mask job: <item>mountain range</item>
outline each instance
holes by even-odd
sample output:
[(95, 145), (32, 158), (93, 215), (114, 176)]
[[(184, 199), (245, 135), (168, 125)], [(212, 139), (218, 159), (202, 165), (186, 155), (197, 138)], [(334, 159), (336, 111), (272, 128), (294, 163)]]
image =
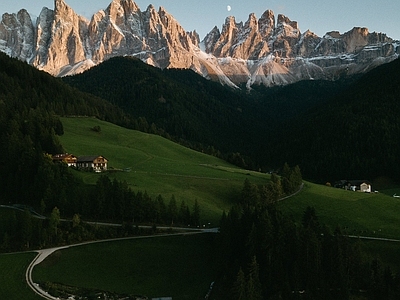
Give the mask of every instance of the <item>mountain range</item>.
[(150, 4), (144, 12), (131, 0), (113, 0), (107, 8), (94, 14), (90, 21), (79, 15), (63, 0), (54, 0), (54, 10), (44, 7), (36, 21), (24, 8), (13, 14), (4, 13), (0, 25), (0, 51), (24, 61), (55, 76), (64, 76), (80, 73), (112, 57), (119, 56), (133, 56), (151, 65), (161, 68), (178, 68), (191, 69), (209, 79), (217, 80), (223, 84), (235, 87), (242, 86), (250, 87), (261, 84), (267, 86), (284, 85), (303, 80), (317, 79), (334, 80), (343, 76), (363, 73), (377, 66), (391, 61), (398, 57), (400, 43), (382, 33), (370, 33), (367, 28), (356, 27), (343, 34), (336, 31), (326, 33), (322, 38), (309, 31), (301, 32), (296, 22), (281, 14), (275, 17), (274, 12), (270, 10), (265, 11), (259, 19), (255, 14), (250, 14), (246, 22), (237, 23), (234, 17), (228, 17), (221, 30), (216, 26), (201, 40), (197, 32), (187, 32), (171, 14), (161, 7), (157, 10)]

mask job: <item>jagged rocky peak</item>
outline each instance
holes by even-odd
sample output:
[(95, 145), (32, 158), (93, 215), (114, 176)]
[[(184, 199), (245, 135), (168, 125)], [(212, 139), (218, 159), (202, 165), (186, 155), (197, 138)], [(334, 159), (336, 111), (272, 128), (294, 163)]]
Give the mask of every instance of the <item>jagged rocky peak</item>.
[(313, 32), (308, 29), (308, 30), (303, 33), (300, 38), (298, 45), (298, 51), (297, 55), (303, 56), (304, 57), (308, 57), (312, 56), (315, 50), (321, 42), (321, 38), (319, 37)]
[(276, 35), (283, 37), (288, 37), (297, 38), (301, 35), (298, 25), (297, 21), (292, 21), (287, 17), (285, 15), (279, 14), (278, 17), (276, 27), (278, 34)]
[(262, 15), (259, 20), (259, 31), (261, 35), (265, 38), (265, 37), (269, 37), (272, 33), (273, 34), (275, 27), (275, 19), (274, 12), (271, 10), (266, 10)]
[[(228, 16), (225, 20), (222, 30), (219, 36), (216, 40), (215, 44), (210, 45), (206, 45), (206, 48), (210, 49), (210, 53), (211, 53), (217, 57), (224, 57), (232, 55), (232, 47), (236, 40), (239, 30), (243, 27), (243, 23), (236, 23), (235, 16)], [(213, 32), (216, 33), (216, 31)]]
[(225, 19), (225, 22), (223, 26), (221, 34), (230, 38), (234, 38), (235, 37), (238, 30), (243, 26), (242, 22), (238, 23), (236, 23), (236, 20), (234, 16), (230, 16)]
[(288, 25), (294, 29), (298, 29), (298, 25), (297, 21), (291, 21), (289, 18), (282, 14), (280, 14), (278, 15), (277, 26), (284, 25)]
[(205, 51), (219, 57), (232, 56), (230, 57), (245, 59), (257, 59), (266, 55), (273, 48), (284, 49), (285, 55), (291, 51), (287, 49), (295, 44), (294, 40), (300, 36), (300, 31), (296, 22), (291, 20), (283, 15), (279, 15), (275, 25), (275, 16), (273, 10), (266, 10), (258, 20), (254, 13), (250, 14), (248, 19), (244, 25), (236, 22), (234, 16), (227, 17), (221, 33), (215, 28), (207, 35), (203, 42), (205, 47)]
[(76, 14), (70, 6), (66, 4), (64, 0), (55, 0), (54, 3), (54, 8), (55, 14), (60, 14), (71, 15)]
[(244, 59), (257, 59), (264, 55), (268, 51), (268, 47), (259, 31), (259, 21), (254, 13), (250, 14), (248, 19), (243, 27), (238, 29), (237, 39), (234, 42), (233, 50), (231, 54), (233, 58)]
[(399, 41), (394, 41), (382, 33), (369, 33), (367, 28), (357, 27), (343, 34), (333, 31), (320, 38), (309, 30), (301, 34), (298, 23), (281, 14), (276, 18), (272, 10), (266, 10), (258, 20), (253, 12), (244, 24), (236, 21), (234, 16), (226, 18), (221, 30), (216, 25), (205, 37), (200, 44), (198, 33), (185, 31), (177, 20), (162, 7), (157, 10), (150, 4), (143, 13), (133, 0), (112, 0), (107, 8), (94, 14), (90, 22), (78, 14), (63, 0), (54, 0), (54, 10), (43, 8), (36, 22), (32, 22), (27, 11), (23, 9), (16, 14), (4, 14), (0, 23), (0, 50), (25, 61), (54, 75), (61, 76), (79, 73), (113, 56), (134, 56), (152, 65), (162, 68), (190, 68), (207, 78), (217, 79), (224, 84), (232, 85), (244, 83), (249, 87), (253, 84), (263, 84), (269, 86), (287, 84), (306, 79), (334, 79), (336, 74), (345, 72), (349, 74), (359, 73), (396, 58), (400, 55)]
[(38, 36), (38, 40), (43, 46), (47, 44), (46, 50), (40, 49), (40, 54), (35, 60), (33, 64), (42, 69), (54, 75), (58, 75), (61, 69), (67, 66), (71, 66), (77, 63), (85, 60), (87, 55), (85, 47), (85, 41), (88, 32), (87, 28), (88, 22), (85, 18), (76, 14), (74, 10), (66, 4), (64, 0), (55, 0), (54, 3), (55, 10), (53, 16), (51, 12), (47, 10), (42, 10), (43, 15), (41, 16), (44, 26), (50, 26), (50, 28), (43, 28), (43, 31)]
[(175, 49), (179, 50), (181, 48), (185, 51), (190, 51), (192, 46), (192, 36), (187, 32), (184, 29), (173, 16), (166, 11), (163, 7), (160, 7), (158, 13), (163, 26), (164, 37), (168, 43), (169, 48)]
[(182, 26), (178, 23), (174, 17), (170, 14), (162, 7), (160, 7), (158, 13), (159, 16), (163, 26), (166, 28), (168, 33), (171, 33), (172, 37), (175, 33), (180, 33), (185, 32)]
[(149, 34), (156, 34), (159, 30), (159, 25), (161, 25), (160, 17), (159, 16), (155, 8), (151, 3), (147, 8), (145, 14), (145, 23), (149, 25), (148, 26)]
[(140, 10), (137, 4), (131, 0), (113, 0), (110, 4), (107, 9), (107, 12), (112, 20), (114, 21), (117, 26), (123, 26), (128, 25), (127, 23), (132, 17), (137, 15), (140, 14)]
[(327, 39), (332, 38), (337, 39), (341, 38), (341, 35), (339, 31), (329, 31), (331, 32), (327, 32), (324, 37), (325, 38), (329, 38)]
[(216, 26), (214, 26), (212, 30), (208, 33), (202, 41), (201, 44), (204, 49), (205, 52), (207, 53), (211, 53), (213, 50), (215, 45), (218, 41), (221, 34), (221, 33), (218, 27)]
[(257, 28), (258, 26), (258, 20), (255, 14), (254, 13), (250, 13), (252, 14), (249, 14), (248, 20), (246, 22), (244, 26), (246, 28), (255, 28), (259, 29)]
[(192, 44), (198, 47), (200, 43), (200, 37), (198, 33), (197, 33), (196, 30), (189, 32), (187, 32), (192, 42)]
[(143, 20), (143, 14), (136, 3), (131, 0), (113, 0), (105, 10), (101, 10), (94, 15), (89, 25), (89, 35), (91, 53), (92, 53), (91, 59), (97, 64), (110, 57), (118, 55), (123, 55), (132, 54), (144, 50), (145, 46), (141, 41), (144, 35)]
[[(0, 51), (6, 52), (11, 56), (15, 57), (19, 57), (21, 60), (29, 62), (30, 59), (33, 53), (33, 49), (29, 46), (34, 43), (34, 34), (35, 30), (30, 16), (28, 12), (24, 9), (22, 9), (16, 14), (9, 14), (7, 13), (3, 14), (1, 23), (0, 24)], [(12, 47), (7, 48), (11, 43)]]
[(346, 49), (347, 52), (354, 52), (364, 47), (368, 44), (368, 40), (369, 30), (366, 28), (354, 27), (353, 29), (343, 34), (343, 40), (347, 46)]

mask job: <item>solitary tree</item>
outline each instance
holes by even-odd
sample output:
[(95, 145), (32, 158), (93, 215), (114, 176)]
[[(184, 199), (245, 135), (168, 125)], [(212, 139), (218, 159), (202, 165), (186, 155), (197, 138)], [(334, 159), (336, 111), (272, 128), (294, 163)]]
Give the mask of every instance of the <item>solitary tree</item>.
[(178, 209), (175, 197), (176, 196), (172, 195), (168, 206), (168, 216), (171, 221), (171, 225), (173, 225), (178, 215)]
[(195, 201), (193, 211), (192, 217), (193, 223), (193, 225), (200, 225), (200, 207), (196, 198)]

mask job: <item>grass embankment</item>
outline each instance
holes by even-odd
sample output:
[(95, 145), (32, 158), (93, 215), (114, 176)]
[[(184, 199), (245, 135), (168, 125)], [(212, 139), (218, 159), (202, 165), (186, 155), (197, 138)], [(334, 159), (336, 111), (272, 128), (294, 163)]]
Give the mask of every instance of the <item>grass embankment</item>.
[[(104, 155), (109, 161), (109, 169), (121, 170), (109, 173), (109, 177), (128, 182), (133, 191), (147, 191), (150, 196), (154, 197), (161, 194), (167, 202), (173, 194), (179, 204), (183, 199), (191, 208), (197, 198), (201, 208), (201, 222), (217, 224), (223, 210), (229, 210), (236, 199), (241, 190), (245, 179), (250, 177), (252, 182), (256, 184), (264, 184), (270, 179), (270, 175), (243, 170), (214, 157), (188, 149), (161, 137), (119, 127), (115, 125), (92, 118), (61, 118), (65, 133), (60, 139), (66, 151), (77, 156), (86, 155)], [(86, 172), (75, 172), (87, 183), (94, 184), (100, 175)], [(99, 125), (102, 131), (96, 132), (90, 129)]]
[(144, 295), (150, 297), (173, 297), (173, 299), (203, 299), (209, 288), (211, 282), (216, 279), (216, 267), (214, 251), (214, 234), (197, 234), (197, 235), (160, 237), (119, 241), (108, 243), (99, 243), (76, 247), (56, 252), (34, 269), (33, 276), (35, 282), (57, 282), (72, 286), (108, 291), (121, 294)]
[(0, 254), (0, 298), (3, 299), (18, 300), (16, 299), (33, 300), (38, 300), (43, 298), (36, 295), (29, 287), (26, 282), (25, 277), (25, 273), (28, 266), (37, 254), (32, 252), (30, 253), (6, 254)]

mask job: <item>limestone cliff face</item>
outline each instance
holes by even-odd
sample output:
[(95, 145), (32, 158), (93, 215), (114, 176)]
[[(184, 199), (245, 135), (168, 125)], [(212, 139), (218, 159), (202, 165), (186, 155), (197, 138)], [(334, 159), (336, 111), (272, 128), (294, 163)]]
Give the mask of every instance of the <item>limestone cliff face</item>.
[(341, 73), (350, 74), (362, 72), (398, 57), (400, 42), (394, 41), (382, 33), (371, 33), (365, 28), (355, 28), (343, 34), (333, 31), (320, 38), (309, 30), (302, 33), (296, 22), (281, 14), (276, 18), (273, 11), (267, 9), (258, 20), (255, 14), (250, 14), (246, 23), (236, 22), (235, 17), (228, 17), (221, 30), (215, 26), (201, 42), (196, 31), (186, 32), (174, 17), (161, 7), (157, 11), (151, 4), (142, 12), (133, 0), (113, 0), (108, 7), (94, 14), (90, 21), (77, 14), (62, 0), (54, 0), (54, 10), (43, 8), (35, 23), (24, 8), (16, 14), (3, 14), (0, 26), (0, 50), (29, 63), (56, 76), (62, 76), (81, 72), (114, 56), (135, 56), (149, 64), (162, 68), (189, 68), (208, 78), (233, 86), (244, 83), (249, 87), (254, 84), (263, 84), (269, 86), (287, 84), (306, 79), (322, 79), (335, 80)]
[(44, 9), (39, 18), (43, 20), (43, 31), (37, 37), (37, 42), (42, 45), (43, 54), (35, 58), (33, 65), (38, 67), (54, 75), (58, 75), (63, 67), (73, 65), (82, 61), (86, 60), (87, 52), (85, 46), (88, 31), (87, 20), (77, 14), (62, 0), (56, 0), (54, 12)]
[(31, 48), (34, 43), (34, 38), (35, 30), (30, 16), (26, 10), (22, 9), (16, 14), (10, 14), (6, 13), (2, 16), (2, 20), (0, 24), (0, 51), (5, 52), (14, 57), (18, 57), (22, 60), (29, 61), (33, 55), (34, 49)]
[(43, 8), (37, 20), (36, 29), (34, 48), (35, 55), (30, 62), (35, 66), (43, 68), (47, 63), (48, 53), (49, 46), (52, 39), (52, 25), (54, 17), (54, 11), (47, 8)]
[(146, 49), (141, 43), (143, 35), (143, 29), (141, 25), (142, 21), (141, 18), (140, 11), (136, 4), (130, 1), (113, 1), (106, 10), (102, 10), (96, 13), (92, 18), (88, 27), (88, 33), (90, 49), (92, 50), (91, 54), (91, 58), (95, 63), (99, 63), (110, 57), (118, 55), (125, 55), (132, 51), (132, 53), (139, 52)]

